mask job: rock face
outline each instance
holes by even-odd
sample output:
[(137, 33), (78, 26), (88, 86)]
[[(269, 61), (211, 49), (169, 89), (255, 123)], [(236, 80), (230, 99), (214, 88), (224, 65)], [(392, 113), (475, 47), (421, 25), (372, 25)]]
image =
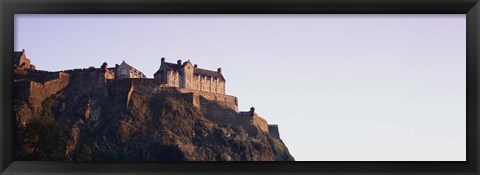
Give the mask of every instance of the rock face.
[[(272, 136), (260, 129), (246, 129), (241, 126), (215, 122), (208, 119), (210, 114), (222, 112), (227, 113), (229, 109), (222, 108), (212, 101), (200, 109), (193, 106), (181, 92), (176, 93), (144, 92), (135, 90), (126, 85), (128, 81), (112, 83), (100, 80), (93, 80), (89, 82), (79, 81), (81, 77), (70, 76), (70, 83), (64, 89), (40, 102), (28, 100), (15, 100), (15, 111), (17, 122), (16, 145), (16, 160), (58, 160), (81, 161), (290, 161), (294, 160), (287, 148), (279, 137)], [(201, 99), (205, 105), (209, 100)]]

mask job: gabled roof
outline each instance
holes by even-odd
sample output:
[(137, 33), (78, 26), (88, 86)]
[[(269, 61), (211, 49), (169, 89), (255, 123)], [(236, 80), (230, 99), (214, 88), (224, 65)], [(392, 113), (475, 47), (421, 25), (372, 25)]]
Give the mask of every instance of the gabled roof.
[(14, 60), (17, 64), (24, 51), (17, 51), (19, 52), (14, 52)]
[(119, 65), (124, 65), (131, 69), (133, 69), (137, 71), (141, 74), (145, 76), (146, 75), (142, 74), (144, 73), (130, 65), (123, 60), (121, 64)]
[[(223, 80), (224, 82), (225, 80), (225, 79), (222, 74), (217, 72), (218, 71), (205, 70), (207, 69), (194, 68), (194, 75), (199, 75), (204, 76), (215, 77)], [(164, 62), (162, 64), (167, 71), (170, 70), (177, 72), (181, 69), (187, 64), (190, 63), (190, 64), (192, 63), (188, 60), (189, 61), (185, 62), (182, 64), (181, 65), (172, 63)], [(158, 69), (154, 75), (156, 75), (160, 73), (160, 69)]]
[[(177, 71), (182, 68), (182, 66), (177, 64), (169, 63), (165, 62), (161, 65), (165, 65), (164, 66), (166, 70), (170, 70)], [(153, 74), (156, 75), (160, 73), (160, 68)]]
[(122, 65), (123, 64), (130, 68), (134, 68), (134, 67), (130, 65), (123, 60), (121, 64)]
[(165, 62), (165, 66), (167, 70), (171, 69), (175, 71), (179, 70), (180, 69), (184, 67), (181, 65), (170, 63)]
[(184, 65), (182, 66), (186, 66), (187, 64), (194, 65), (189, 61), (191, 60), (188, 60), (182, 64)]
[(215, 71), (207, 70), (198, 68), (194, 68), (194, 75), (198, 75), (207, 76), (219, 78), (223, 80), (225, 80), (222, 74)]

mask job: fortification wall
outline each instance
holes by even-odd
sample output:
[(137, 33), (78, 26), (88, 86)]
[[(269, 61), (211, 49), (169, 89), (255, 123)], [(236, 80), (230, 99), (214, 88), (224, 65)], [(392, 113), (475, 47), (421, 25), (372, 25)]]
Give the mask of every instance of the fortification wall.
[(200, 109), (203, 113), (204, 117), (220, 125), (241, 125), (241, 121), (240, 116), (235, 110), (228, 108), (226, 109), (221, 105), (214, 101), (212, 101), (203, 97), (199, 95), (199, 99)]
[(143, 92), (156, 93), (176, 93), (178, 92), (186, 94), (189, 93), (197, 94), (194, 96), (192, 96), (191, 102), (197, 107), (201, 106), (201, 100), (197, 97), (201, 96), (206, 99), (217, 102), (218, 103), (225, 108), (228, 108), (238, 112), (238, 101), (237, 97), (233, 96), (215, 93), (207, 92), (191, 89), (177, 87), (173, 87), (167, 86), (160, 84), (157, 80), (145, 78), (146, 79), (130, 78), (125, 79), (119, 79), (115, 81), (128, 81), (133, 82), (134, 86), (135, 86), (135, 90)]
[[(29, 83), (29, 98), (33, 100), (37, 100), (40, 102), (44, 100), (50, 96), (55, 94), (66, 87), (69, 83), (69, 75), (64, 73), (58, 72), (50, 75), (56, 75), (57, 78), (53, 79), (54, 78), (48, 78), (51, 80), (40, 83), (33, 81), (28, 81)], [(52, 76), (50, 77), (54, 77), (56, 76)], [(27, 92), (22, 92), (25, 93)]]
[(263, 118), (259, 116), (255, 113), (253, 117), (253, 125), (257, 127), (264, 132), (267, 133), (269, 132), (268, 128), (268, 124), (266, 120)]
[(127, 80), (132, 81), (135, 86), (135, 90), (143, 92), (155, 92), (157, 91), (160, 84), (154, 79), (142, 78), (126, 78), (121, 80)]
[(82, 87), (75, 90), (80, 94), (89, 93), (94, 92), (95, 95), (99, 95), (106, 96), (107, 94), (107, 80), (108, 80), (106, 76), (108, 75), (110, 71), (106, 71), (99, 69), (93, 68), (89, 68), (91, 69), (76, 69), (64, 71), (61, 72), (65, 73), (70, 74), (70, 83), (75, 87)]
[(217, 102), (218, 103), (225, 108), (229, 108), (237, 112), (238, 112), (238, 101), (237, 97), (233, 96), (215, 93), (200, 91), (191, 89), (183, 88), (175, 88), (179, 91), (183, 93), (194, 93), (199, 95), (205, 98), (206, 99)]
[(46, 71), (38, 70), (33, 70), (29, 69), (28, 71), (27, 69), (27, 75), (28, 79), (29, 79), (36, 82), (41, 83), (51, 80), (51, 74), (55, 74), (56, 73)]
[[(255, 113), (256, 112), (249, 111), (245, 112), (241, 112), (237, 113), (239, 114), (238, 120), (239, 118), (238, 124), (242, 125), (245, 129), (251, 130), (255, 130), (257, 129), (262, 131), (266, 133), (268, 133), (268, 124), (266, 120)], [(252, 127), (257, 127), (255, 128), (250, 128)]]
[(278, 139), (280, 139), (279, 128), (278, 130), (278, 125), (274, 124), (270, 125), (268, 125), (268, 131), (270, 132), (268, 132), (271, 137)]

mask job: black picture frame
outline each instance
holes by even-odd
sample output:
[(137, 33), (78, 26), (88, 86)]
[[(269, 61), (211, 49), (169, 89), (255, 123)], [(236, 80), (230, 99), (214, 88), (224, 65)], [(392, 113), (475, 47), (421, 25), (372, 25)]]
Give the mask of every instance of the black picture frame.
[[(221, 0), (106, 0), (102, 1), (84, 0), (0, 0), (0, 7), (1, 18), (0, 22), (1, 30), (0, 54), (1, 52), (0, 87), (0, 173), (5, 174), (466, 174), (470, 175), (479, 174), (479, 104), (479, 84), (480, 13), (480, 5), (479, 0), (261, 0), (255, 1)], [(14, 30), (14, 14), (466, 14), (467, 44), (466, 72), (467, 78), (466, 100), (467, 154), (466, 161), (350, 161), (290, 162), (53, 162), (31, 161), (13, 161), (13, 72)]]

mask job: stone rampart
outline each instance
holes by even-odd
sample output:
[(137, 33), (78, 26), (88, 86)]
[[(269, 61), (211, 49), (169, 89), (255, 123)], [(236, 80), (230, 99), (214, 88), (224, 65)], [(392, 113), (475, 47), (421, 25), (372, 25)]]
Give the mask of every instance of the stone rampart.
[[(255, 113), (256, 112), (249, 111), (245, 112), (239, 112), (239, 124), (243, 126), (245, 130), (253, 130), (258, 129), (266, 133), (268, 133), (268, 124), (266, 120)], [(249, 128), (251, 127), (257, 127), (255, 128)]]
[[(50, 96), (55, 94), (66, 87), (69, 83), (69, 75), (64, 73), (56, 73), (57, 77), (56, 79), (50, 78), (51, 80), (40, 83), (33, 81), (27, 81), (22, 84), (24, 87), (25, 83), (29, 83), (29, 90), (28, 94), (29, 98), (34, 98), (31, 100), (37, 100), (40, 102), (44, 100)], [(54, 75), (56, 74), (52, 74), (50, 75)], [(27, 92), (22, 92), (25, 93)], [(22, 94), (25, 95), (27, 94)]]
[(197, 94), (208, 100), (214, 101), (216, 102), (225, 108), (228, 108), (238, 112), (238, 101), (237, 97), (233, 96), (215, 93), (207, 92), (196, 90), (191, 89), (174, 87), (174, 88), (180, 92), (185, 93), (192, 93)]
[(267, 133), (269, 132), (268, 128), (268, 124), (266, 120), (263, 118), (259, 116), (255, 113), (253, 117), (253, 125), (257, 127), (264, 132)]
[(70, 74), (70, 83), (75, 87), (82, 87), (75, 90), (77, 90), (79, 94), (87, 93), (91, 93), (92, 92), (96, 95), (106, 96), (107, 94), (107, 80), (109, 80), (107, 77), (110, 72), (111, 71), (107, 71), (98, 69), (90, 68), (92, 69), (77, 69), (64, 71), (62, 72)]
[(269, 135), (274, 138), (279, 139), (280, 139), (279, 128), (278, 130), (278, 125), (274, 124), (270, 124), (272, 125), (268, 125), (268, 127)]
[(145, 79), (131, 78), (127, 78), (123, 79), (117, 79), (114, 81), (128, 81), (133, 82), (134, 86), (135, 86), (135, 90), (142, 92), (157, 93), (175, 93), (179, 92), (184, 94), (191, 93), (196, 94), (193, 95), (191, 100), (193, 104), (197, 107), (201, 106), (201, 101), (198, 97), (200, 96), (208, 100), (214, 101), (216, 102), (225, 108), (228, 108), (238, 112), (238, 101), (237, 97), (233, 96), (215, 93), (207, 92), (191, 89), (176, 87), (165, 86), (160, 84), (159, 82), (154, 79), (150, 79), (146, 78)]

